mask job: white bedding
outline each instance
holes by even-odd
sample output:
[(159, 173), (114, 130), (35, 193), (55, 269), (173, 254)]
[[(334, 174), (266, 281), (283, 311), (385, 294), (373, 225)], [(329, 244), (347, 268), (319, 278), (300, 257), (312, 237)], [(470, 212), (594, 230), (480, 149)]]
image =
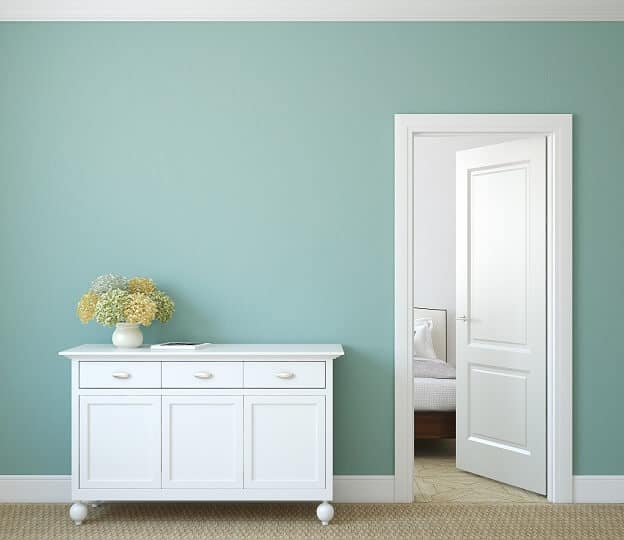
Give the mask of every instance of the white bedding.
[(456, 379), (451, 379), (418, 378), (414, 377), (414, 411), (454, 411), (456, 408)]

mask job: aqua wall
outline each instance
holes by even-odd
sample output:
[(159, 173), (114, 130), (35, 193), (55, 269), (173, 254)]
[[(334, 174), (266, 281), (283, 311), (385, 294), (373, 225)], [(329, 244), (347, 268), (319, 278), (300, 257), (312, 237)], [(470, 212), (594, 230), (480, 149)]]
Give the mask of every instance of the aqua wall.
[(575, 474), (624, 474), (623, 392), (624, 362), (622, 342), (624, 190), (621, 161), (624, 144), (624, 24), (586, 23), (366, 23), (0, 23), (0, 338), (0, 474), (68, 474), (70, 466), (69, 364), (55, 352), (82, 342), (108, 342), (111, 330), (77, 322), (74, 304), (95, 275), (110, 272), (151, 275), (177, 299), (178, 311), (171, 324), (148, 329), (147, 341), (181, 338), (236, 342), (341, 342), (348, 354), (336, 363), (335, 466), (336, 474), (391, 474), (393, 470), (393, 119), (394, 113), (574, 113), (575, 278), (574, 465)]

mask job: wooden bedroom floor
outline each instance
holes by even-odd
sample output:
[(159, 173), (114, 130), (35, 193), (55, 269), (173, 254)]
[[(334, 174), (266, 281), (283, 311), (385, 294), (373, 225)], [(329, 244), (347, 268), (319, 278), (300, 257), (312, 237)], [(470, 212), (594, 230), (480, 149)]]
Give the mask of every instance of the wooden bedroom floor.
[(414, 502), (432, 503), (547, 503), (546, 498), (536, 494), (456, 469), (455, 464), (455, 440), (418, 440), (415, 451), (414, 480)]

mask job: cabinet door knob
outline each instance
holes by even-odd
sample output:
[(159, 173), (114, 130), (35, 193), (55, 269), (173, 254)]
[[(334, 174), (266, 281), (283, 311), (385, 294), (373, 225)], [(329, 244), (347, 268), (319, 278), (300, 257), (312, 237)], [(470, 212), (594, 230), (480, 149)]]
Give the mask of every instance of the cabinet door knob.
[(126, 379), (130, 378), (130, 374), (127, 372), (122, 372), (124, 371), (120, 372), (116, 372), (112, 373), (112, 375), (114, 378), (121, 379)]
[(213, 377), (212, 373), (206, 372), (198, 372), (194, 374), (195, 377), (199, 379), (209, 379)]
[(281, 372), (276, 375), (276, 376), (281, 379), (291, 379), (295, 377), (295, 376), (293, 373), (289, 372)]

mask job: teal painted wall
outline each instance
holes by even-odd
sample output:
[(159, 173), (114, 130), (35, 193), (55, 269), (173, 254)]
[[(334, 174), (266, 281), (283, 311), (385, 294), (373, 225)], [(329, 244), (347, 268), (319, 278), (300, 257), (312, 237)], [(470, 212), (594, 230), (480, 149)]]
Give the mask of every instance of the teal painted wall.
[(74, 304), (94, 276), (108, 272), (151, 275), (177, 299), (178, 313), (168, 326), (155, 325), (146, 332), (148, 341), (189, 337), (242, 342), (342, 342), (348, 354), (336, 364), (335, 469), (337, 474), (391, 474), (393, 464), (393, 113), (575, 113), (575, 248), (574, 469), (576, 474), (624, 474), (624, 430), (616, 429), (624, 412), (621, 327), (624, 293), (621, 266), (624, 261), (622, 150), (624, 146), (624, 25), (587, 23), (536, 24), (410, 23), (343, 24), (133, 23), (0, 24), (0, 230), (1, 250), (0, 474), (65, 474), (69, 472), (69, 364), (56, 351), (83, 342), (108, 342), (111, 330), (80, 324), (74, 316)]

